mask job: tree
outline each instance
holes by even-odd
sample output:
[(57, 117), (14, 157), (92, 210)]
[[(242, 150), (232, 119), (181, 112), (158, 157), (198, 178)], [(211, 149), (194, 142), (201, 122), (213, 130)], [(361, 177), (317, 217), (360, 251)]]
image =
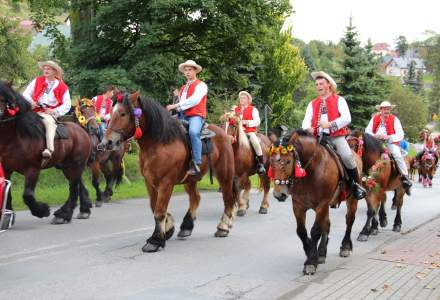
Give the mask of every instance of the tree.
[(401, 35), (396, 40), (396, 49), (399, 53), (399, 56), (405, 56), (406, 53), (409, 47), (406, 37)]
[(428, 50), (427, 53), (427, 61), (426, 59), (427, 66), (431, 71), (433, 76), (433, 80), (432, 89), (429, 94), (429, 110), (430, 114), (440, 114), (440, 34), (434, 34), (424, 42)]
[(416, 62), (413, 60), (409, 63), (408, 68), (408, 72), (404, 79), (404, 85), (410, 88), (411, 88), (414, 93), (419, 93), (422, 87), (421, 79), (420, 75), (421, 74), (416, 71)]

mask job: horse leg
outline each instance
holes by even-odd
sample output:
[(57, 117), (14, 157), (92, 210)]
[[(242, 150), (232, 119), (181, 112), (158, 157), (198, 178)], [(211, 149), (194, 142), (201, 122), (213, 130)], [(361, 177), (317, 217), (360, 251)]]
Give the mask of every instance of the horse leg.
[(346, 229), (345, 233), (340, 249), (340, 256), (342, 257), (346, 257), (350, 256), (350, 255), (353, 250), (353, 246), (351, 238), (351, 234), (352, 228), (354, 222), (357, 209), (358, 202), (355, 198), (351, 198), (346, 201), (347, 208), (346, 219)]
[(250, 194), (251, 184), (249, 177), (246, 176), (248, 175), (243, 175), (239, 180), (238, 178), (239, 186), (239, 203), (237, 212), (237, 216), (242, 216), (246, 215), (246, 212), (249, 207), (249, 198)]
[(88, 219), (90, 216), (91, 212), (90, 208), (92, 207), (92, 203), (91, 203), (88, 191), (83, 182), (81, 178), (80, 180), (79, 187), (80, 211), (77, 217), (79, 219)]
[[(307, 258), (304, 264), (303, 275), (312, 275), (316, 272), (317, 260), (316, 262), (316, 266), (308, 265), (311, 253), (313, 251), (312, 246), (312, 242), (308, 235), (305, 225), (306, 217), (306, 209), (300, 204), (296, 202), (298, 201), (293, 201), (293, 209), (296, 220), (297, 226), (297, 234), (303, 244), (303, 248)], [(317, 252), (316, 250), (315, 248), (315, 252)]]
[(268, 176), (264, 175), (260, 175), (260, 182), (263, 189), (263, 198), (259, 211), (260, 214), (267, 214), (269, 206), (268, 195), (269, 197), (270, 185), (270, 179)]
[[(317, 223), (319, 227), (319, 232), (318, 230), (315, 234), (313, 228), (311, 233), (312, 239), (312, 243), (314, 243), (316, 237), (316, 244), (319, 238), (320, 240), (318, 250), (318, 256), (317, 260), (318, 264), (324, 264), (326, 260), (327, 251), (327, 247), (329, 239), (330, 226), (329, 211), (329, 206), (325, 204), (325, 206), (317, 210), (315, 223)], [(320, 236), (316, 235), (320, 232)]]
[(396, 209), (396, 205), (395, 204), (397, 191), (395, 190), (394, 189), (394, 194), (393, 196), (391, 210), (395, 210)]
[[(161, 247), (165, 249), (166, 237), (166, 232), (174, 228), (174, 220), (171, 215), (167, 213), (167, 210), (173, 189), (173, 183), (165, 183), (160, 185), (157, 192), (157, 198), (155, 202), (154, 213), (155, 224), (155, 228), (153, 233), (151, 237), (147, 239), (146, 244), (142, 248), (142, 252), (157, 252)], [(171, 230), (174, 232), (174, 229)]]
[(24, 174), (25, 178), (25, 186), (23, 194), (23, 199), (25, 203), (29, 208), (31, 212), (31, 214), (35, 216), (41, 218), (50, 216), (50, 210), (49, 206), (45, 203), (40, 202), (36, 201), (35, 196), (35, 188), (38, 180), (39, 174), (39, 170), (33, 169), (28, 171)]
[(380, 201), (380, 197), (379, 193), (384, 193), (382, 192), (378, 192), (376, 193), (372, 193), (366, 197), (368, 209), (367, 212), (367, 219), (365, 224), (357, 239), (359, 241), (367, 241), (371, 232), (372, 228), (372, 221), (376, 214)]
[(100, 165), (101, 170), (104, 175), (106, 182), (106, 187), (103, 193), (102, 194), (102, 200), (106, 203), (110, 201), (113, 194), (112, 188), (114, 181), (112, 170), (109, 167), (108, 162), (105, 162), (101, 164)]
[(76, 201), (79, 195), (79, 191), (80, 187), (79, 179), (69, 179), (69, 195), (68, 199), (61, 208), (60, 208), (56, 211), (55, 211), (53, 219), (51, 220), (51, 224), (57, 225), (61, 224), (65, 224), (70, 222), (73, 214), (74, 209), (76, 205)]
[(101, 207), (103, 204), (102, 193), (99, 186), (100, 169), (99, 164), (97, 161), (94, 161), (90, 167), (90, 168), (92, 172), (92, 184), (95, 189), (96, 193), (96, 199), (95, 206), (97, 207)]
[(179, 230), (178, 237), (183, 238), (190, 236), (194, 227), (194, 221), (196, 218), (197, 210), (199, 206), (200, 200), (200, 195), (197, 189), (197, 184), (192, 182), (184, 185), (184, 187), (189, 196), (190, 207), (185, 215)]
[(402, 188), (400, 188), (396, 191), (398, 192), (396, 202), (397, 209), (396, 211), (396, 215), (393, 226), (393, 231), (396, 232), (400, 232), (401, 230), (402, 221), (401, 218), (401, 208), (403, 204), (403, 200), (405, 193), (404, 189)]
[[(387, 220), (387, 216), (385, 208), (386, 201), (383, 201), (380, 206), (379, 211), (379, 217), (380, 225), (383, 229), (384, 228), (386, 227), (388, 223)], [(393, 201), (393, 205), (395, 206), (396, 197), (397, 193), (397, 191), (394, 192)]]
[(232, 228), (234, 213), (234, 203), (238, 203), (238, 189), (236, 186), (236, 179), (233, 174), (234, 170), (229, 167), (224, 167), (229, 165), (225, 164), (222, 168), (217, 168), (217, 178), (219, 182), (221, 188), (224, 204), (224, 212), (218, 225), (217, 230), (214, 235), (216, 237), (224, 237), (228, 236), (230, 228)]

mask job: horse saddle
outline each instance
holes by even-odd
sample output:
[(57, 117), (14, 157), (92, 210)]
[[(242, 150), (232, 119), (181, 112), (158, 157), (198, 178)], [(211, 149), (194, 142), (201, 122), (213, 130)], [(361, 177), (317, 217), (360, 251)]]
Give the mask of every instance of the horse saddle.
[[(201, 132), (200, 138), (202, 142), (202, 155), (211, 153), (212, 149), (212, 143), (211, 138), (215, 136), (216, 134), (208, 128), (208, 124), (205, 122), (202, 127)], [(187, 143), (191, 148), (191, 143), (190, 143), (188, 131), (189, 129), (189, 122), (185, 120), (179, 120), (181, 125), (183, 128), (185, 132), (187, 139)]]
[(341, 158), (339, 154), (337, 153), (335, 144), (333, 143), (328, 134), (323, 134), (318, 137), (318, 139), (319, 143), (328, 151), (330, 155), (334, 158), (340, 173), (343, 179), (348, 181), (349, 177), (347, 172), (344, 166)]
[(55, 139), (69, 139), (69, 132), (68, 130), (63, 123), (57, 123), (57, 127), (56, 132)]

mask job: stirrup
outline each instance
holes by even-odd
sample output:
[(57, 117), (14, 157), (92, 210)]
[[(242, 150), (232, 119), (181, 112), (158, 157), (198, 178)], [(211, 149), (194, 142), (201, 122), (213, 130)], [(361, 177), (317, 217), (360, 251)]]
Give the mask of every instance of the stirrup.
[(367, 192), (362, 186), (355, 182), (354, 182), (351, 189), (354, 196), (357, 200), (360, 200), (366, 197)]

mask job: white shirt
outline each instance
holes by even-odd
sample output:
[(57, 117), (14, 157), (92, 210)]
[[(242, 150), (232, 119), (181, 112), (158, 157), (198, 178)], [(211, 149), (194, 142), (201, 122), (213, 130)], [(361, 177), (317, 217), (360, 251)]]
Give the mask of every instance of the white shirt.
[[(351, 122), (351, 116), (346, 100), (342, 97), (338, 95), (338, 110), (341, 116), (331, 122), (332, 126), (331, 131), (336, 131), (344, 127), (348, 126)], [(312, 129), (312, 123), (313, 111), (312, 102), (310, 102), (307, 107), (304, 119), (303, 118), (302, 127), (304, 129)], [(323, 113), (320, 118), (320, 121), (328, 122), (328, 115)], [(330, 129), (323, 129), (320, 127), (318, 127), (318, 132), (322, 131), (326, 133), (330, 133)], [(326, 98), (322, 98), (324, 105)]]
[(176, 109), (180, 111), (184, 111), (193, 107), (199, 104), (204, 96), (206, 96), (208, 92), (208, 88), (206, 84), (202, 81), (198, 83), (194, 91), (193, 95), (188, 98), (187, 97), (187, 93), (188, 89), (192, 82), (192, 81), (186, 83), (186, 85), (183, 91), (178, 104), (177, 105)]
[[(394, 120), (394, 126), (395, 134), (389, 136), (387, 142), (391, 143), (398, 142), (404, 139), (404, 134), (402, 126), (400, 121), (395, 115)], [(381, 122), (378, 127), (376, 134), (381, 134), (387, 135), (385, 122), (384, 124), (381, 118)], [(373, 134), (373, 122), (374, 116), (370, 121), (368, 125), (365, 130), (365, 132), (370, 134), (374, 136), (375, 134), (374, 132)]]
[[(40, 98), (38, 102), (41, 105), (53, 106), (57, 105), (57, 101), (53, 92), (55, 88), (59, 85), (59, 80), (55, 79), (53, 85), (48, 93), (44, 92)], [(70, 110), (71, 106), (71, 100), (69, 90), (67, 89), (63, 97), (63, 103), (58, 107), (54, 109), (55, 113), (55, 118), (66, 114)], [(30, 103), (35, 103), (32, 97), (34, 92), (35, 88), (36, 79), (34, 79), (26, 88), (23, 94), (24, 98)], [(46, 78), (46, 84), (48, 82)]]

